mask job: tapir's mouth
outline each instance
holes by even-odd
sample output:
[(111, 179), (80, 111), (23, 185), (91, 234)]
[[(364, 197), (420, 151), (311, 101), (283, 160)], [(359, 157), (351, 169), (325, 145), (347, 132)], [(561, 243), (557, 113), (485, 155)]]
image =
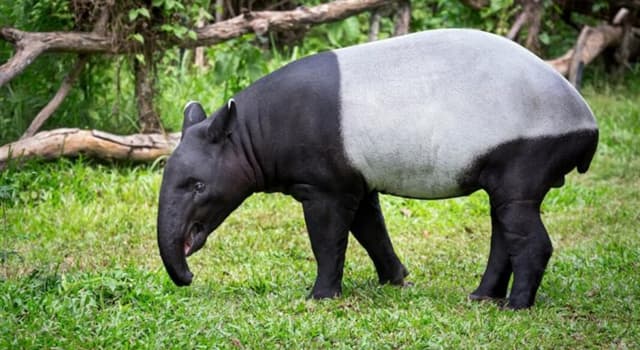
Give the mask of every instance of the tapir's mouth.
[(206, 235), (204, 227), (201, 223), (196, 222), (189, 227), (191, 228), (187, 230), (187, 234), (184, 241), (184, 252), (187, 257), (191, 255), (197, 251), (203, 246), (206, 241)]

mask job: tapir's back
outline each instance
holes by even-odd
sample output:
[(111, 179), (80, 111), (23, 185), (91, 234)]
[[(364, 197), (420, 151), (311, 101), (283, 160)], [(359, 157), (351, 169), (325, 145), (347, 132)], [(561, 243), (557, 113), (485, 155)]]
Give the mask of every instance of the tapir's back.
[(463, 194), (458, 181), (474, 160), (500, 145), (516, 139), (532, 139), (548, 136), (559, 136), (575, 131), (597, 128), (592, 114), (585, 102), (567, 81), (529, 51), (504, 38), (474, 30), (435, 30), (335, 51), (340, 73), (340, 117), (342, 139), (347, 157), (363, 175), (372, 189), (393, 194), (425, 198), (449, 197)]

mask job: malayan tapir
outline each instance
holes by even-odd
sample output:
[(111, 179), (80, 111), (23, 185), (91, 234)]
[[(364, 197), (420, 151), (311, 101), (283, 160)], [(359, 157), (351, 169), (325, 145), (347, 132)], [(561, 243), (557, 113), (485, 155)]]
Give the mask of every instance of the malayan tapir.
[(587, 170), (597, 147), (598, 129), (592, 112), (578, 92), (547, 64), (521, 46), (502, 37), (474, 30), (451, 29), (428, 31), (322, 53), (295, 61), (259, 80), (237, 94), (208, 118), (200, 103), (189, 103), (185, 108), (181, 142), (166, 162), (159, 199), (158, 240), (161, 258), (172, 280), (178, 285), (190, 285), (193, 276), (185, 259), (203, 246), (209, 234), (253, 192), (283, 192), (301, 202), (313, 253), (317, 262), (317, 277), (310, 295), (314, 298), (339, 297), (349, 231), (372, 258), (380, 282), (402, 285), (408, 273), (394, 252), (380, 208), (378, 194), (383, 193), (412, 198), (435, 199), (463, 196), (483, 188), (490, 197), (492, 232), (488, 265), (478, 288), (469, 297), (476, 300), (505, 298), (512, 273), (513, 282), (506, 306), (514, 309), (531, 307), (553, 248), (540, 216), (540, 205), (550, 188), (562, 186), (565, 174), (576, 168), (581, 173)]

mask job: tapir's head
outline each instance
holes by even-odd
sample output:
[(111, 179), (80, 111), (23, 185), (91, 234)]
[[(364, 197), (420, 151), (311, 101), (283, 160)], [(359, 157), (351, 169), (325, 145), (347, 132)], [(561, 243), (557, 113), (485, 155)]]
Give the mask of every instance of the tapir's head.
[(188, 267), (186, 257), (201, 249), (209, 234), (220, 225), (223, 221), (251, 192), (251, 182), (247, 175), (245, 162), (233, 141), (232, 132), (236, 117), (235, 101), (231, 100), (227, 105), (216, 112), (208, 120), (200, 103), (192, 102), (185, 107), (181, 142), (168, 160), (165, 168), (160, 192), (157, 227), (160, 255), (167, 270), (174, 283), (181, 286), (190, 284), (193, 276)]

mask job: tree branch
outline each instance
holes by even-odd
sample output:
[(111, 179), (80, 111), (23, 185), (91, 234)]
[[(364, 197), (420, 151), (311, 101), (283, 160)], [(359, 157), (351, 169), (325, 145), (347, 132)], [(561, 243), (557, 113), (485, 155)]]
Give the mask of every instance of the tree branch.
[(511, 40), (515, 40), (517, 37), (522, 28), (527, 21), (528, 17), (527, 13), (523, 10), (519, 15), (507, 34), (506, 37)]
[(68, 74), (64, 79), (58, 91), (45, 107), (38, 113), (30, 125), (21, 137), (23, 139), (33, 136), (42, 126), (61, 104), (68, 94), (81, 72), (89, 57), (85, 55), (80, 55)]
[[(16, 52), (7, 62), (0, 67), (0, 86), (3, 86), (4, 84), (12, 79), (21, 72), (42, 53), (48, 48), (43, 43), (35, 42), (25, 45), (24, 42), (16, 42)], [(0, 30), (0, 35), (4, 34), (5, 29)]]
[(197, 38), (193, 40), (177, 42), (176, 45), (185, 48), (212, 45), (252, 32), (262, 35), (269, 31), (283, 31), (290, 30), (300, 27), (336, 21), (385, 5), (391, 4), (393, 0), (337, 0), (333, 2), (312, 7), (301, 7), (288, 11), (266, 11), (248, 12), (227, 20), (209, 25), (196, 30)]
[(0, 31), (0, 37), (14, 44), (16, 48), (16, 52), (12, 58), (0, 67), (0, 86), (2, 86), (19, 74), (41, 54), (48, 51), (67, 52), (73, 52), (82, 54), (95, 53), (118, 53), (125, 52), (120, 48), (115, 46), (110, 38), (94, 33), (68, 32), (26, 32), (12, 28), (2, 28)]

